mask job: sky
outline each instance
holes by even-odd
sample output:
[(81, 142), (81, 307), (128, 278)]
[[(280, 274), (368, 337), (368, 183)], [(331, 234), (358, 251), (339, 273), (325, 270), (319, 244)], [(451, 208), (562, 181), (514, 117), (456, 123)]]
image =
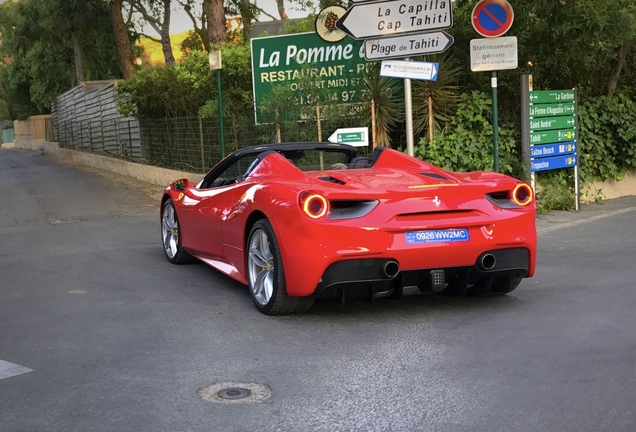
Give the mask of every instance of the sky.
[[(171, 19), (171, 34), (179, 33), (194, 29), (190, 19), (181, 7), (174, 7)], [(278, 16), (278, 13), (275, 0), (256, 0), (256, 5), (270, 14), (274, 16)], [(298, 18), (307, 16), (309, 12), (303, 11), (299, 11), (293, 8), (292, 5), (287, 2), (287, 13), (290, 18)], [(154, 36), (159, 36), (150, 25), (144, 27), (144, 32)], [(265, 21), (271, 19), (265, 15), (261, 15), (260, 20)], [(0, 4), (4, 3), (7, 0), (0, 0)], [(176, 0), (174, 3), (176, 6)]]
[[(192, 22), (185, 12), (180, 8), (174, 8), (171, 18), (171, 34), (179, 33), (193, 29)], [(275, 0), (256, 0), (256, 5), (271, 15), (278, 17), (278, 13)], [(292, 7), (293, 5), (286, 1), (287, 13), (290, 18), (298, 18), (307, 16), (309, 12), (303, 11), (299, 11)], [(149, 28), (143, 30), (150, 34), (158, 36), (150, 26), (148, 26)], [(260, 15), (259, 20), (266, 21), (270, 20), (270, 18), (264, 15)], [(1, 4), (4, 0), (0, 0)]]

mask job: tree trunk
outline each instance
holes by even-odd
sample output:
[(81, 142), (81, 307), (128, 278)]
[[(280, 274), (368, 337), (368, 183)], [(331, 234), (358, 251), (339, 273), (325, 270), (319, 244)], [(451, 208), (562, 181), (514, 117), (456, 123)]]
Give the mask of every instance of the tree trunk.
[(210, 51), (209, 42), (209, 38), (207, 28), (207, 20), (205, 10), (203, 7), (201, 10), (202, 12), (200, 20), (193, 15), (192, 11), (192, 7), (188, 4), (184, 5), (184, 10), (191, 20), (193, 24), (194, 30), (201, 40), (205, 50), (208, 52)]
[(241, 14), (241, 20), (243, 27), (243, 41), (248, 44), (250, 40), (250, 35), (252, 28), (252, 19), (254, 18), (252, 13), (250, 0), (241, 0), (240, 8)]
[(79, 39), (76, 32), (74, 30), (71, 34), (72, 38), (74, 53), (75, 65), (77, 84), (79, 84), (85, 80), (83, 64), (83, 55)]
[(170, 33), (171, 9), (171, 4), (170, 0), (164, 0), (163, 3), (164, 13), (162, 25), (160, 29), (160, 33), (162, 49), (164, 55), (165, 61), (167, 66), (174, 66), (176, 63), (171, 46)]
[(226, 28), (227, 24), (223, 4), (223, 0), (204, 0), (203, 3), (204, 12), (207, 19), (207, 27), (210, 44), (218, 44), (227, 41), (227, 35)]
[(130, 78), (133, 74), (133, 70), (132, 57), (130, 43), (128, 36), (128, 30), (123, 18), (122, 9), (122, 4), (123, 0), (110, 0), (110, 11), (114, 34), (117, 46), (119, 63), (122, 75), (124, 79)]
[(615, 93), (620, 76), (623, 68), (624, 68), (630, 49), (630, 41), (625, 39), (617, 49), (617, 57), (616, 66), (609, 77), (606, 89), (606, 97), (612, 97)]
[(286, 15), (284, 0), (276, 0), (278, 10), (280, 17), (281, 20), (285, 20), (289, 18), (287, 14)]
[(169, 28), (167, 27), (162, 28), (161, 35), (161, 43), (166, 65), (169, 66), (174, 66), (176, 63), (172, 50), (170, 36), (169, 32)]

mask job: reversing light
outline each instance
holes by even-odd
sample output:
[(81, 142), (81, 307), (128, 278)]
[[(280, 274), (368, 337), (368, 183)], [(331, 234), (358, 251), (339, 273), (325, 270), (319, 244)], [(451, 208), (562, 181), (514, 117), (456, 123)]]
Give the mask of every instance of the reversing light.
[(323, 217), (327, 214), (328, 210), (328, 203), (326, 199), (322, 196), (317, 194), (307, 194), (301, 197), (301, 202), (302, 208), (306, 215), (313, 219), (319, 219)]
[(512, 198), (515, 203), (520, 206), (527, 206), (532, 202), (533, 198), (533, 190), (528, 184), (522, 183), (516, 186), (512, 194)]

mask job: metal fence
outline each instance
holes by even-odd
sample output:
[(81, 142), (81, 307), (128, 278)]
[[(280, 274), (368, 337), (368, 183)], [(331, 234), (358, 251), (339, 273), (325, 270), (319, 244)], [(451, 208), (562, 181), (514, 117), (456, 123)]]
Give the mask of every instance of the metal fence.
[(346, 115), (323, 118), (319, 121), (315, 118), (309, 118), (305, 120), (256, 125), (252, 117), (235, 116), (224, 119), (224, 144), (221, 143), (220, 123), (218, 119), (195, 117), (152, 119), (122, 119), (106, 122), (69, 121), (52, 123), (53, 138), (63, 147), (106, 154), (128, 160), (169, 168), (201, 173), (208, 170), (225, 155), (237, 149), (248, 146), (278, 142), (300, 142), (325, 141), (337, 128), (366, 126), (361, 125), (358, 114), (361, 107), (351, 107)]
[(63, 147), (103, 153), (135, 161), (143, 159), (141, 148), (139, 142), (140, 134), (139, 123), (137, 119), (121, 119), (102, 121), (53, 121), (51, 124), (53, 140), (57, 142)]

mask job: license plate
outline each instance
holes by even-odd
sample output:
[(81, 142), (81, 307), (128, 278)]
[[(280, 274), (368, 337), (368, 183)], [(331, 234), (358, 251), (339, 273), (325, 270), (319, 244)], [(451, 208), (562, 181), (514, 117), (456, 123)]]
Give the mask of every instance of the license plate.
[(429, 230), (421, 231), (412, 231), (406, 232), (406, 244), (427, 243), (454, 242), (463, 242), (470, 241), (468, 229), (462, 229)]

